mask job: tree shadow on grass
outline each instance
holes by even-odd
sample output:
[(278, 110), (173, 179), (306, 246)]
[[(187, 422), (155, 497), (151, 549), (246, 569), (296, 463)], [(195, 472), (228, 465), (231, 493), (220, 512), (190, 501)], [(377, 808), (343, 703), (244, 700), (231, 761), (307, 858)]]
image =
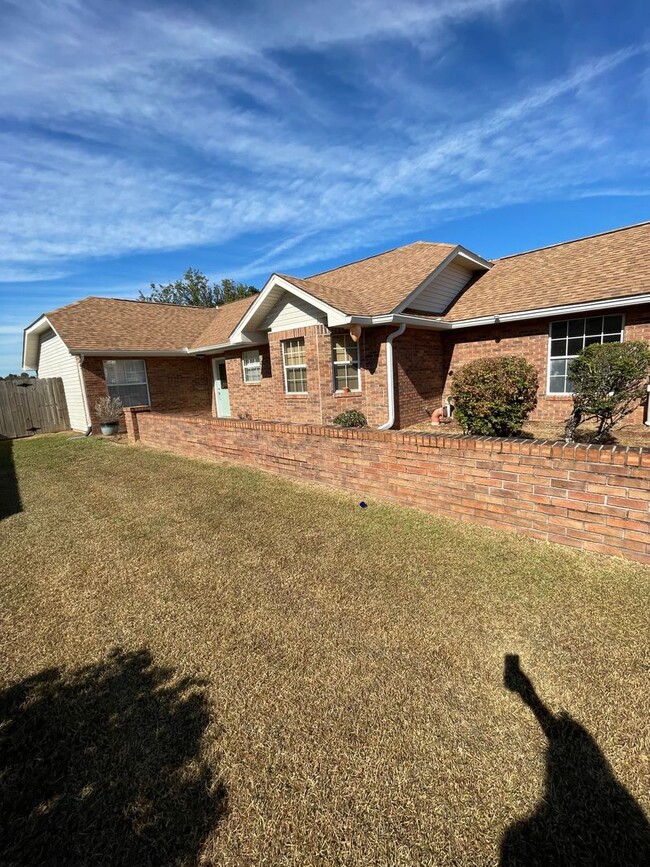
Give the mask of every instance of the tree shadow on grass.
[(569, 867), (616, 866), (650, 865), (650, 825), (642, 809), (615, 776), (605, 757), (588, 731), (566, 713), (555, 715), (547, 708), (537, 694), (530, 680), (519, 667), (519, 656), (507, 655), (505, 659), (504, 684), (510, 690), (516, 693), (531, 710), (547, 738), (545, 792), (541, 803), (529, 818), (516, 822), (503, 834), (500, 867), (550, 867), (555, 864)]
[(148, 651), (132, 652), (115, 651), (104, 661), (66, 674), (58, 669), (46, 670), (5, 690), (0, 696), (0, 862), (4, 865), (135, 865), (194, 865), (206, 835), (224, 816), (227, 796), (201, 757), (201, 741), (210, 715), (200, 681), (175, 679), (173, 670), (155, 666)]
[(22, 511), (22, 506), (18, 483), (13, 460), (13, 441), (0, 435), (0, 520)]

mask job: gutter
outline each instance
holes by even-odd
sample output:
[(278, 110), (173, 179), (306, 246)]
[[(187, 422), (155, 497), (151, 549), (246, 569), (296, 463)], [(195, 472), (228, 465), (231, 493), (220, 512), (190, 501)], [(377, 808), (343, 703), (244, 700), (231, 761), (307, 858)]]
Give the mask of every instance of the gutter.
[(387, 387), (388, 409), (388, 420), (382, 425), (377, 429), (382, 431), (391, 429), (395, 421), (395, 392), (393, 346), (393, 340), (403, 334), (407, 325), (403, 322), (395, 331), (389, 334), (386, 340), (386, 367)]

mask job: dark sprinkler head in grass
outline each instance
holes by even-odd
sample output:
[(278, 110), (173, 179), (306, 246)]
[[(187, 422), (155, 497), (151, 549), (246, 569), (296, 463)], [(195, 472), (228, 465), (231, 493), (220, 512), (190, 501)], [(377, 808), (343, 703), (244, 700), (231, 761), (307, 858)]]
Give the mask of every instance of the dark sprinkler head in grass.
[(531, 816), (510, 826), (502, 838), (500, 867), (551, 867), (555, 865), (566, 867), (643, 867), (650, 865), (650, 825), (642, 809), (615, 776), (608, 762), (590, 733), (567, 713), (553, 714), (540, 699), (531, 681), (521, 669), (518, 655), (505, 655), (504, 686), (517, 694), (533, 713), (547, 739), (545, 791), (540, 804)]
[(22, 681), (0, 693), (1, 818), (0, 827), (0, 863), (8, 865), (131, 865), (135, 867), (195, 864), (204, 838), (225, 813), (226, 795), (200, 754), (203, 734), (209, 719), (209, 709), (199, 681), (175, 678), (172, 669), (155, 666), (148, 651), (126, 653), (116, 650), (105, 660), (68, 673), (52, 668)]

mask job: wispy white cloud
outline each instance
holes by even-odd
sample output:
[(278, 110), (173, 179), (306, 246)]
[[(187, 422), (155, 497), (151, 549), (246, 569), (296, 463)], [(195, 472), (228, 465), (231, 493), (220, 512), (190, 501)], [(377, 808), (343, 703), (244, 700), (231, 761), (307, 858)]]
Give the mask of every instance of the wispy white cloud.
[[(645, 49), (634, 45), (564, 66), (562, 73), (549, 77), (523, 75), (507, 89), (497, 87), (480, 107), (454, 89), (454, 75), (428, 82), (418, 71), (417, 57), (453, 54), (455, 28), (474, 21), (505, 27), (505, 17), (525, 4), (511, 0), (457, 0), (393, 3), (382, 0), (325, 3), (268, 2), (243, 15), (216, 4), (200, 11), (184, 6), (41, 0), (28, 5), (6, 4), (0, 43), (0, 104), (5, 124), (0, 139), (0, 172), (4, 194), (0, 207), (0, 281), (21, 282), (65, 275), (77, 260), (234, 242), (245, 235), (274, 237), (237, 272), (244, 278), (276, 265), (295, 268), (436, 221), (502, 204), (561, 194), (578, 197), (614, 188), (634, 192), (640, 168), (646, 165), (643, 142), (622, 141), (615, 127), (603, 125), (595, 94)], [(370, 69), (381, 84), (368, 89)], [(360, 73), (359, 56), (373, 58)], [(388, 99), (391, 105), (390, 118), (382, 109)]]

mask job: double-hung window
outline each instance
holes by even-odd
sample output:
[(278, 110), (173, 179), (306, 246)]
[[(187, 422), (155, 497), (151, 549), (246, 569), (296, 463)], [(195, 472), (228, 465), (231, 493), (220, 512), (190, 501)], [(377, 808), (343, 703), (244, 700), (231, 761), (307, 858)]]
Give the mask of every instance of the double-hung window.
[(289, 394), (307, 394), (307, 368), (304, 338), (296, 338), (283, 341), (282, 346), (284, 371), (285, 385), (285, 391)]
[(243, 379), (244, 383), (258, 383), (262, 381), (261, 362), (261, 356), (259, 350), (253, 350), (242, 352), (242, 361)]
[(145, 363), (143, 359), (104, 360), (104, 370), (109, 396), (120, 398), (123, 406), (150, 405), (150, 400)]
[(338, 391), (348, 388), (352, 391), (360, 391), (359, 366), (359, 344), (354, 342), (348, 333), (332, 336), (332, 357), (334, 388)]
[(568, 375), (568, 368), (571, 360), (577, 356), (583, 348), (594, 343), (622, 342), (623, 336), (623, 315), (609, 315), (567, 320), (550, 323), (548, 394), (572, 394), (572, 384)]

